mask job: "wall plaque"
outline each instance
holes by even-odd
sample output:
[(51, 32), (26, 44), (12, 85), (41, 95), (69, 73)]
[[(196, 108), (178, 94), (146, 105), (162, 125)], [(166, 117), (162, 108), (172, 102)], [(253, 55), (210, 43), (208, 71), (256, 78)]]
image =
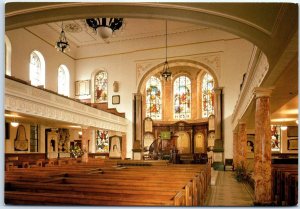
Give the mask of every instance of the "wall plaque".
[(153, 121), (150, 117), (146, 117), (144, 120), (144, 133), (152, 133), (153, 131)]
[(218, 153), (214, 153), (213, 156), (213, 161), (216, 162), (223, 162), (223, 153), (219, 152)]

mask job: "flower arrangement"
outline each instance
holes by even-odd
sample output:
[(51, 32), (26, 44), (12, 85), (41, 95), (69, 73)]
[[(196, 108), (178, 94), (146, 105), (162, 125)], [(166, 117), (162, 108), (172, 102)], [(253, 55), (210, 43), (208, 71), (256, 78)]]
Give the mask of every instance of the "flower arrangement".
[(70, 152), (72, 157), (76, 158), (81, 157), (84, 153), (84, 151), (79, 147), (81, 146), (79, 146), (75, 144), (75, 145), (70, 148)]

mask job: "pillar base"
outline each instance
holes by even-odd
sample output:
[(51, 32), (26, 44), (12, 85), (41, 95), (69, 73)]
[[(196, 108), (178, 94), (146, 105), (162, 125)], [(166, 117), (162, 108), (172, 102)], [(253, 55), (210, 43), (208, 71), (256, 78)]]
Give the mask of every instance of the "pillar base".
[(276, 206), (274, 202), (257, 202), (255, 201), (253, 202), (254, 206)]

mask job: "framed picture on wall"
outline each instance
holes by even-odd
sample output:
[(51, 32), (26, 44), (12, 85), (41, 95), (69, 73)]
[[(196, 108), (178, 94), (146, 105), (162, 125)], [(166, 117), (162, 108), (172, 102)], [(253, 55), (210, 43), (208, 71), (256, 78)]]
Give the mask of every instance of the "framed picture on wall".
[(120, 104), (120, 96), (119, 95), (116, 95), (112, 96), (112, 104)]
[(90, 86), (91, 80), (79, 80), (81, 81), (76, 81), (75, 84), (75, 96), (81, 96), (90, 95)]
[(287, 146), (288, 150), (298, 150), (298, 138), (288, 138), (287, 142)]

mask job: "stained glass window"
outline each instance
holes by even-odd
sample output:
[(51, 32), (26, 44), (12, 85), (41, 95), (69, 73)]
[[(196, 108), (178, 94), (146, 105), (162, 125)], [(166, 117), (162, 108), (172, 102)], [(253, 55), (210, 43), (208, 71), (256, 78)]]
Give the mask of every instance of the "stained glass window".
[(43, 57), (38, 51), (33, 51), (30, 56), (30, 68), (29, 66), (30, 72), (30, 78), (31, 84), (35, 86), (44, 85), (45, 81), (45, 74), (44, 76), (45, 70), (45, 65)]
[(280, 151), (280, 147), (281, 135), (281, 126), (273, 125), (271, 125), (271, 151)]
[(202, 83), (202, 117), (204, 118), (208, 117), (212, 114), (214, 114), (214, 90), (213, 92), (214, 84), (214, 80), (212, 76), (210, 74), (206, 73), (203, 78)]
[(65, 65), (61, 65), (58, 70), (58, 93), (66, 96), (69, 96), (69, 72), (66, 66)]
[(97, 73), (95, 77), (95, 88), (94, 92), (95, 96), (95, 103), (107, 102), (108, 81), (107, 78), (107, 72), (101, 71), (102, 72)]
[(162, 107), (161, 109), (162, 104), (162, 100), (161, 83), (159, 79), (157, 77), (151, 76), (149, 80), (147, 81), (146, 86), (146, 117), (150, 117), (153, 119), (162, 119)]
[(108, 131), (100, 130), (96, 130), (96, 152), (107, 153), (109, 152), (109, 138)]
[(180, 76), (175, 80), (173, 85), (174, 93), (174, 119), (190, 119), (191, 117), (191, 82), (189, 78), (185, 76)]

